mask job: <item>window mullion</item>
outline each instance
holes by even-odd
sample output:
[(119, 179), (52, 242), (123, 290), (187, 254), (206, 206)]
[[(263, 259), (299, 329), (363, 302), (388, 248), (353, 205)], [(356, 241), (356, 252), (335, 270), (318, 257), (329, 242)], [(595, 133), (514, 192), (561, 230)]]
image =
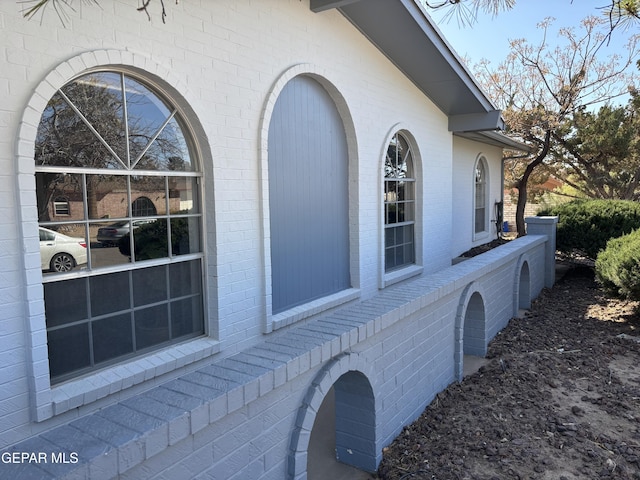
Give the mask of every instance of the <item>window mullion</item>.
[(126, 163), (125, 167), (128, 169), (131, 163), (130, 160), (129, 130), (128, 121), (128, 110), (126, 89), (125, 78), (124, 74), (121, 74), (122, 103), (123, 103), (123, 119), (125, 138), (125, 147)]

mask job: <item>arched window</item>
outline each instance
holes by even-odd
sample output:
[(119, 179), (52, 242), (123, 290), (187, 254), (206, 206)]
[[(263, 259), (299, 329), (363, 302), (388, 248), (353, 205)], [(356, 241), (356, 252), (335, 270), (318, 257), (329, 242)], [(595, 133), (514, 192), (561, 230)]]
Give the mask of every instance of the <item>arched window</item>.
[(474, 231), (476, 234), (488, 231), (488, 212), (487, 201), (488, 197), (487, 186), (487, 169), (485, 157), (480, 157), (476, 163), (475, 169), (474, 204)]
[(412, 151), (409, 142), (401, 133), (396, 133), (392, 138), (387, 148), (384, 167), (384, 193), (385, 239), (385, 271), (388, 272), (415, 263), (415, 198), (415, 174)]
[(145, 197), (138, 197), (133, 201), (132, 206), (132, 217), (139, 217), (152, 216), (157, 215), (157, 211), (154, 204), (149, 198)]
[[(143, 79), (123, 71), (97, 71), (75, 78), (55, 93), (43, 112), (37, 132), (35, 154), (36, 188), (39, 227), (53, 239), (40, 243), (51, 383), (55, 383), (139, 354), (204, 333), (202, 223), (199, 187), (201, 174), (189, 133), (178, 109)], [(63, 191), (75, 202), (66, 217), (50, 216), (54, 191)]]

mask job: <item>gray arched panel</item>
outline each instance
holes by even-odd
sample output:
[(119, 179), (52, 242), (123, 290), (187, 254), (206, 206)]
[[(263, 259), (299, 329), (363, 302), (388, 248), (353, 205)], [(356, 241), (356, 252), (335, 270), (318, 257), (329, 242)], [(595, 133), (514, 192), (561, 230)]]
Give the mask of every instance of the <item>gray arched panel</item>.
[(272, 308), (274, 314), (350, 287), (349, 252), (348, 153), (343, 124), (333, 100), (322, 86), (310, 77), (298, 76), (287, 83), (276, 102), (269, 127), (268, 150), (270, 228), (271, 236)]

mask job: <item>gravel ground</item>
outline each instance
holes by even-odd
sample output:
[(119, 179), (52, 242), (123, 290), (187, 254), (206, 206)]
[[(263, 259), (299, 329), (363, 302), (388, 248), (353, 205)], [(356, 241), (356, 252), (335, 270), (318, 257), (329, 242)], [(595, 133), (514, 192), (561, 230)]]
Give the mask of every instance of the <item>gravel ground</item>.
[(522, 479), (568, 480), (579, 479), (640, 479), (640, 318), (638, 302), (626, 302), (606, 297), (594, 281), (592, 269), (585, 267), (574, 267), (553, 288), (544, 290), (523, 319), (514, 319), (490, 344), (488, 354), (489, 363), (460, 383), (454, 384), (438, 395), (418, 420), (406, 428), (384, 452), (377, 476), (383, 479), (472, 479), (477, 480)]

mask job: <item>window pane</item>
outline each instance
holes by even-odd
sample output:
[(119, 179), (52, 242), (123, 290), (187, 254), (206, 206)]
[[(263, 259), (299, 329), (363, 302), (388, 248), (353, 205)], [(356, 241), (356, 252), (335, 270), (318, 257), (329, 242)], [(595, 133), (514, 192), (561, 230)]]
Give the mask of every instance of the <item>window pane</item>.
[(485, 169), (484, 164), (482, 160), (481, 160), (477, 162), (476, 171), (476, 175), (475, 179), (476, 183), (483, 183), (485, 180)]
[(169, 340), (169, 332), (167, 308), (167, 303), (161, 305), (134, 311), (135, 321), (136, 347), (138, 350), (165, 342)]
[(405, 264), (404, 251), (404, 249), (401, 245), (400, 247), (396, 247), (394, 250), (395, 258), (395, 263), (394, 267), (401, 266)]
[(156, 170), (189, 171), (193, 169), (190, 161), (188, 147), (181, 128), (174, 117), (162, 130), (158, 136), (151, 144), (139, 162), (135, 165), (135, 169)]
[(88, 226), (91, 234), (91, 262), (93, 269), (103, 267), (130, 263), (130, 250), (129, 240), (130, 222), (126, 220), (122, 221), (105, 223), (93, 223)]
[[(125, 81), (129, 134), (128, 134), (132, 168), (134, 167), (134, 163), (160, 130), (162, 126), (169, 116), (170, 112), (166, 105), (153, 93), (145, 86), (133, 79), (126, 77)], [(136, 168), (157, 170), (156, 158), (150, 157), (142, 161)]]
[[(414, 177), (414, 173), (412, 155), (410, 150), (408, 150), (407, 153), (404, 158), (403, 167), (405, 174), (404, 176), (407, 178), (412, 178)], [(407, 148), (409, 148), (408, 146), (407, 144)]]
[(485, 230), (485, 209), (483, 208), (477, 208), (475, 211), (475, 232), (481, 232)]
[(480, 204), (477, 206), (481, 206), (484, 204), (485, 194), (485, 185), (483, 184), (477, 184), (476, 187), (476, 204)]
[(415, 218), (415, 205), (412, 201), (408, 201), (403, 204), (404, 206), (404, 220), (402, 221), (413, 221)]
[(407, 225), (402, 227), (404, 236), (404, 243), (408, 242), (413, 243), (414, 233), (414, 225)]
[(396, 227), (394, 228), (395, 232), (395, 245), (402, 245), (405, 241), (405, 229), (402, 227)]
[(175, 218), (171, 219), (172, 253), (174, 255), (180, 255), (199, 252), (201, 251), (200, 242), (200, 226), (199, 228), (200, 218), (188, 217), (186, 218)]
[[(44, 222), (58, 220), (84, 220), (84, 208), (82, 188), (82, 175), (38, 172), (35, 177), (36, 185), (36, 191), (38, 210), (38, 222)], [(55, 218), (64, 214), (64, 219)]]
[(405, 245), (404, 246), (404, 253), (403, 251), (404, 264), (410, 264), (414, 263), (414, 247), (413, 243), (409, 243)]
[(166, 188), (165, 177), (144, 176), (140, 175), (131, 177), (131, 216), (137, 217), (146, 216), (164, 215), (167, 211), (166, 200)]
[(198, 296), (175, 301), (171, 303), (171, 312), (172, 334), (173, 338), (177, 338), (181, 336), (204, 333), (203, 329), (202, 314), (202, 300), (200, 296)]
[(121, 272), (111, 274), (95, 276), (89, 278), (91, 301), (91, 312), (93, 317), (127, 309), (131, 307), (130, 294), (129, 272)]
[(171, 214), (183, 213), (200, 213), (200, 203), (198, 195), (197, 179), (192, 177), (175, 177), (169, 179), (169, 210)]
[(158, 266), (133, 271), (133, 282), (134, 304), (136, 307), (167, 300), (167, 293), (166, 266)]
[(146, 220), (138, 225), (134, 224), (133, 237), (134, 235), (135, 261), (140, 261), (168, 257), (168, 238), (167, 221), (164, 219), (151, 219), (151, 221)]
[(128, 215), (128, 208), (129, 200), (127, 184), (127, 177), (119, 175), (87, 175), (87, 207), (89, 219), (106, 219), (110, 218), (114, 219), (123, 218)]
[(110, 72), (96, 72), (79, 78), (63, 87), (62, 90), (73, 104), (89, 122), (107, 144), (111, 147), (122, 162), (126, 165), (125, 130), (123, 107), (123, 100), (121, 84), (121, 74)]
[(398, 203), (397, 206), (397, 222), (403, 222), (407, 221), (407, 219), (405, 213), (406, 204), (404, 203)]
[(395, 240), (395, 233), (396, 229), (394, 228), (386, 228), (385, 231), (385, 246), (388, 247), (395, 245), (396, 241)]
[(175, 263), (169, 266), (170, 282), (170, 298), (176, 298), (188, 295), (197, 294), (201, 294), (202, 290), (202, 274), (200, 266), (200, 261), (195, 261)]
[(92, 328), (94, 363), (100, 363), (133, 352), (133, 338), (131, 319), (131, 312), (126, 314), (118, 315), (93, 322)]
[(407, 182), (396, 182), (397, 184), (397, 189), (398, 191), (397, 196), (397, 200), (400, 201), (404, 201), (406, 197), (405, 191), (406, 183)]
[(398, 222), (397, 217), (397, 204), (394, 203), (386, 205), (387, 214), (386, 217), (386, 224), (393, 224)]
[(397, 186), (398, 182), (396, 181), (385, 181), (385, 201), (388, 202), (395, 202), (398, 198), (397, 190)]
[[(124, 166), (105, 147), (96, 135), (90, 130), (82, 119), (70, 106), (59, 93), (56, 93), (49, 102), (41, 118), (36, 139), (35, 152), (35, 162), (36, 166), (44, 165), (49, 166), (61, 166), (101, 168), (120, 168)], [(108, 111), (105, 116), (110, 117)]]
[(50, 373), (52, 377), (57, 377), (61, 375), (91, 366), (90, 354), (88, 326), (87, 322), (82, 324), (72, 326), (47, 332), (47, 337), (49, 356)]
[(393, 248), (389, 248), (385, 249), (385, 271), (389, 271), (389, 270), (393, 269), (394, 265)]
[(65, 224), (61, 225), (50, 225), (46, 228), (40, 226), (40, 243), (41, 269), (47, 276), (86, 268), (88, 251), (85, 235), (85, 226), (82, 224)]
[(396, 151), (395, 146), (390, 145), (388, 148), (386, 157), (385, 158), (385, 163), (384, 172), (385, 178), (397, 178), (396, 159)]
[(73, 279), (71, 280), (60, 281), (43, 284), (47, 327), (51, 327), (86, 319), (88, 315), (86, 295), (86, 279)]

